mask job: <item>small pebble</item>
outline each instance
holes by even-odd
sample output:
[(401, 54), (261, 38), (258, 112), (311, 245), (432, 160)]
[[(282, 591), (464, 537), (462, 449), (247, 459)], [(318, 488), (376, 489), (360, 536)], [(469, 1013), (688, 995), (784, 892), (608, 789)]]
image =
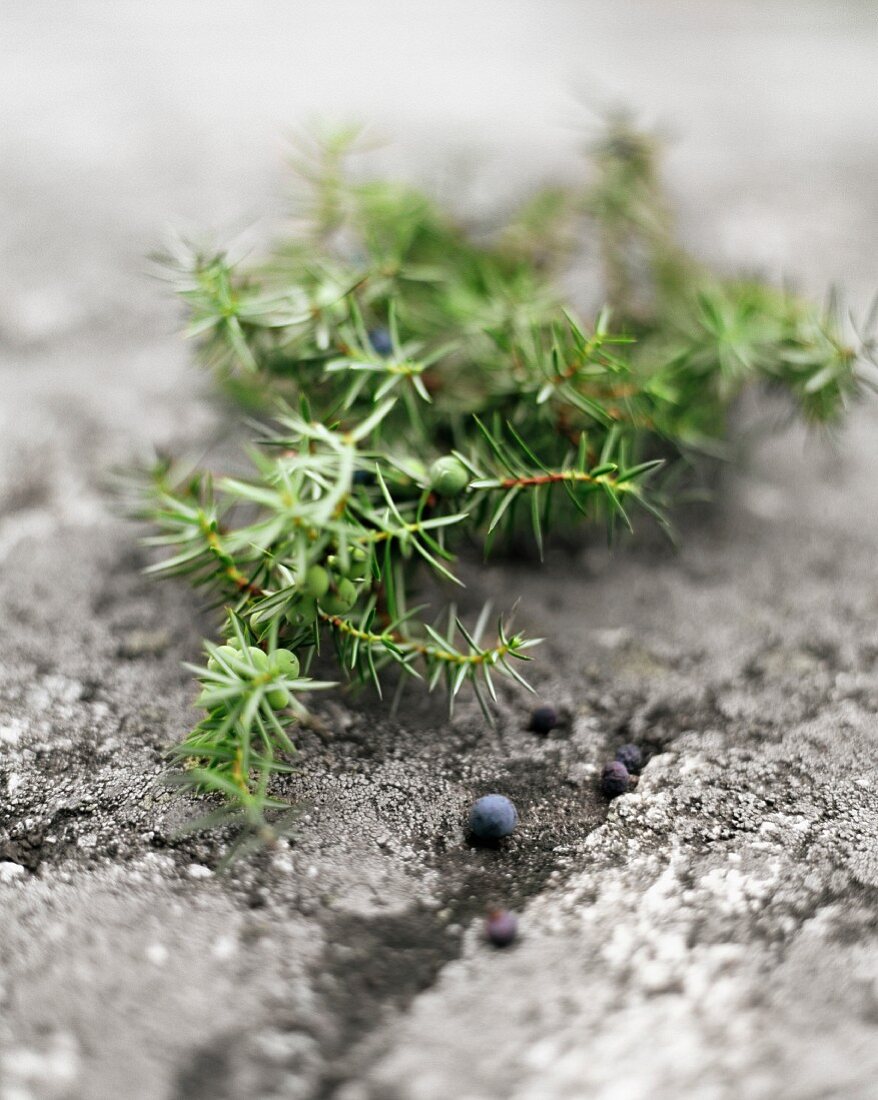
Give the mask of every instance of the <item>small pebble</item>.
[(485, 934), (488, 941), (497, 947), (505, 947), (512, 943), (517, 936), (518, 922), (516, 915), (507, 910), (491, 910), (488, 914), (485, 924)]
[(602, 794), (611, 799), (626, 793), (629, 788), (629, 774), (624, 764), (618, 761), (611, 761), (604, 766), (601, 777), (600, 786)]

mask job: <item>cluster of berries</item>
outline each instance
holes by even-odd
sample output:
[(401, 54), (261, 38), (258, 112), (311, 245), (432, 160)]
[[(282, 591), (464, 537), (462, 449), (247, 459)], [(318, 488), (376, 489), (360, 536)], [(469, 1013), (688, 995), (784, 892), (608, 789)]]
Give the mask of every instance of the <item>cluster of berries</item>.
[[(625, 793), (636, 785), (643, 763), (641, 748), (633, 744), (627, 744), (620, 747), (615, 754), (615, 759), (603, 767), (600, 785), (601, 791), (607, 798), (613, 798)], [(542, 735), (547, 735), (561, 724), (561, 720), (555, 708), (547, 703), (535, 708), (532, 712), (528, 729)]]
[(314, 622), (319, 608), (330, 615), (344, 615), (352, 609), (359, 595), (359, 587), (366, 580), (367, 554), (362, 548), (356, 547), (350, 550), (347, 562), (343, 564), (338, 555), (329, 555), (324, 565), (316, 564), (309, 567), (302, 579), (296, 601), (287, 611), (286, 616), (291, 625), (302, 627)]
[[(243, 652), (237, 639), (234, 637), (225, 644), (219, 647), (208, 660), (207, 667), (212, 671), (221, 671), (221, 660), (233, 662), (236, 670), (240, 672), (250, 671), (253, 679), (268, 675), (296, 680), (300, 672), (300, 663), (294, 653), (284, 649), (278, 649), (270, 655), (257, 646), (249, 646)], [(280, 684), (266, 693), (269, 704), (276, 710), (282, 709), (290, 704), (291, 699), (289, 690)]]
[(601, 777), (601, 790), (604, 795), (611, 799), (624, 794), (636, 785), (639, 774), (643, 764), (642, 753), (639, 747), (633, 744), (622, 745), (617, 751), (614, 760), (604, 765)]
[[(519, 821), (517, 809), (510, 799), (503, 795), (494, 793), (481, 797), (471, 806), (468, 817), (469, 834), (475, 840), (481, 842), (494, 842), (511, 834)], [(601, 792), (610, 799), (625, 793), (635, 785), (643, 763), (642, 750), (635, 744), (625, 744), (618, 749), (614, 760), (604, 765), (600, 783)], [(508, 945), (516, 939), (518, 925), (517, 917), (508, 910), (494, 909), (489, 912), (485, 925), (485, 936), (494, 946), (503, 947)], [(560, 724), (557, 712), (550, 705), (543, 705), (532, 711), (529, 729), (545, 735)]]

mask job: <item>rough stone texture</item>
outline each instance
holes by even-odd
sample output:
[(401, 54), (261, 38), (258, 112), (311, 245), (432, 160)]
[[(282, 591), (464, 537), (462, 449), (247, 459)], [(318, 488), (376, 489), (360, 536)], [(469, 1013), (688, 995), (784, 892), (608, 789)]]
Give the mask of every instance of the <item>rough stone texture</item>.
[[(715, 261), (796, 273), (813, 292), (838, 282), (860, 308), (874, 288), (876, 28), (867, 8), (736, 4), (559, 4), (547, 26), (544, 4), (440, 4), (414, 19), (399, 6), (319, 4), (310, 15), (282, 3), (141, 5), (4, 5), (0, 122), (10, 140), (0, 168), (3, 273), (0, 300), (0, 622), (0, 1081), (2, 1099), (272, 1097), (348, 1100), (580, 1100), (873, 1097), (878, 1066), (878, 705), (876, 419), (873, 404), (860, 410), (835, 448), (796, 431), (770, 439), (723, 488), (723, 506), (687, 521), (680, 555), (647, 546), (555, 554), (540, 575), (524, 565), (491, 565), (472, 598), (523, 593), (521, 620), (548, 641), (535, 676), (542, 696), (565, 709), (566, 724), (544, 739), (527, 732), (527, 703), (506, 693), (494, 732), (466, 705), (452, 721), (416, 702), (398, 722), (369, 701), (325, 700), (326, 735), (302, 737), (302, 769), (287, 789), (302, 811), (292, 838), (217, 877), (224, 837), (178, 835), (195, 810), (156, 784), (165, 749), (186, 727), (192, 690), (179, 661), (193, 657), (208, 622), (187, 590), (145, 581), (132, 529), (112, 514), (106, 471), (154, 446), (213, 445), (228, 436), (228, 424), (174, 336), (175, 310), (140, 271), (167, 224), (190, 220), (227, 227), (278, 205), (279, 130), (315, 107), (374, 117), (410, 151), (399, 167), (437, 182), (440, 162), (485, 163), (486, 184), (464, 200), (475, 208), (572, 162), (575, 92), (624, 94), (679, 135), (668, 164), (689, 241)], [(522, 815), (520, 830), (496, 849), (467, 847), (461, 826), (468, 801), (492, 789), (512, 796)], [(637, 791), (608, 805), (595, 794), (601, 762), (631, 739), (649, 752)], [(492, 902), (521, 912), (521, 942), (500, 953), (481, 942), (479, 917)]]

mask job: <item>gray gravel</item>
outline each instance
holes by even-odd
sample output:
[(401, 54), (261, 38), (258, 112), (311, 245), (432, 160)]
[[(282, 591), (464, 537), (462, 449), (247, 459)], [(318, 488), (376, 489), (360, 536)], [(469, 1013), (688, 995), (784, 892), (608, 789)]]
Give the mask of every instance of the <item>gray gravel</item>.
[[(446, 190), (451, 163), (458, 202), (480, 210), (554, 170), (569, 174), (584, 98), (623, 94), (677, 136), (667, 166), (688, 241), (713, 262), (794, 275), (814, 293), (837, 282), (861, 310), (875, 287), (878, 32), (870, 5), (597, 4), (537, 3), (436, 4), (415, 19), (396, 6), (186, 3), (166, 10), (131, 4), (2, 4), (0, 125), (11, 140), (0, 167), (0, 621), (7, 625), (0, 657), (0, 1096), (3, 1100), (285, 1097), (345, 1100), (676, 1100), (873, 1098), (878, 1070), (878, 707), (876, 411), (867, 403), (834, 446), (794, 430), (767, 440), (723, 486), (721, 507), (684, 518), (685, 544), (679, 555), (649, 544), (554, 553), (541, 574), (520, 563), (470, 569), (473, 601), (522, 593), (521, 623), (548, 638), (535, 677), (541, 696), (563, 707), (566, 724), (546, 739), (526, 732), (527, 701), (506, 693), (495, 731), (466, 703), (452, 721), (415, 699), (397, 722), (373, 702), (337, 696), (320, 703), (327, 732), (302, 735), (302, 769), (286, 787), (301, 813), (290, 839), (217, 876), (226, 837), (179, 835), (197, 809), (157, 785), (164, 753), (190, 722), (191, 685), (179, 662), (194, 657), (211, 620), (187, 590), (144, 580), (134, 530), (113, 514), (106, 472), (157, 447), (227, 444), (231, 424), (175, 335), (176, 309), (144, 274), (143, 256), (173, 223), (233, 229), (282, 207), (282, 130), (315, 109), (373, 118), (400, 142), (377, 159)], [(461, 830), (467, 802), (490, 789), (509, 793), (521, 810), (521, 828), (499, 849), (470, 849)], [(607, 806), (595, 793), (601, 763), (628, 739), (650, 754), (637, 790)], [(494, 901), (521, 912), (521, 942), (500, 953), (481, 942), (480, 915)]]

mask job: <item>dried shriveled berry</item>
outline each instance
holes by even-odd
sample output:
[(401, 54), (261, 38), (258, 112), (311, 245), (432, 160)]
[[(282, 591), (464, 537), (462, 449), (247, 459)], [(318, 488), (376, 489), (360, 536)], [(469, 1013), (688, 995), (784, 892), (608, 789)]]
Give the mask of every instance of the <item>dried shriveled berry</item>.
[(611, 761), (605, 765), (602, 772), (600, 785), (601, 791), (607, 798), (614, 798), (627, 792), (629, 788), (629, 774), (624, 764), (618, 761)]
[(643, 760), (641, 748), (634, 744), (626, 744), (617, 749), (615, 756), (615, 760), (621, 762), (630, 774), (638, 774), (642, 767)]
[(537, 707), (533, 710), (530, 720), (529, 729), (534, 732), (545, 735), (549, 733), (559, 725), (560, 721), (557, 711), (550, 705), (546, 704)]
[(513, 803), (505, 796), (498, 794), (489, 794), (478, 799), (472, 806), (469, 812), (468, 822), (471, 835), (477, 839), (484, 840), (500, 839), (512, 833), (518, 822), (518, 813)]
[(498, 947), (506, 947), (516, 939), (518, 928), (518, 921), (515, 914), (507, 910), (496, 909), (489, 912), (485, 924), (485, 934), (490, 943)]

